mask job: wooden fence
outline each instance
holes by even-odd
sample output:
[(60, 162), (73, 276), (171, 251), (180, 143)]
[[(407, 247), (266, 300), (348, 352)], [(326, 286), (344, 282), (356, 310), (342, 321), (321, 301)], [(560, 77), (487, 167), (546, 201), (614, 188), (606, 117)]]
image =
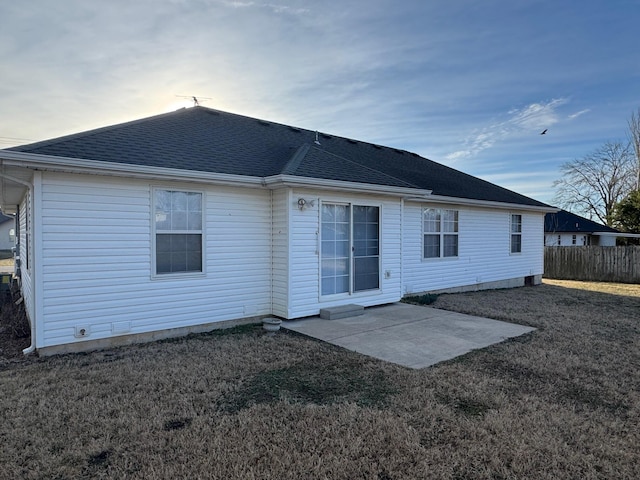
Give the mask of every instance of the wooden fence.
[(640, 283), (640, 246), (628, 246), (606, 247), (597, 246), (561, 247), (551, 246), (553, 247), (545, 247), (544, 264), (544, 277), (554, 279), (633, 283)]

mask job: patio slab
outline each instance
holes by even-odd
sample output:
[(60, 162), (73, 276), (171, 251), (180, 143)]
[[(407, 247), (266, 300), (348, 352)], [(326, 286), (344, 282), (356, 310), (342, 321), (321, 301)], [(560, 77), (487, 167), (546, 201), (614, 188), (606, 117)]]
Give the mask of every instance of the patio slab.
[(328, 342), (359, 353), (412, 368), (424, 368), (467, 353), (535, 330), (534, 328), (481, 317), (472, 316), (433, 308), (402, 303), (395, 303), (389, 305), (365, 308), (365, 314), (354, 317), (330, 320), (314, 317), (291, 321), (284, 321), (281, 327)]

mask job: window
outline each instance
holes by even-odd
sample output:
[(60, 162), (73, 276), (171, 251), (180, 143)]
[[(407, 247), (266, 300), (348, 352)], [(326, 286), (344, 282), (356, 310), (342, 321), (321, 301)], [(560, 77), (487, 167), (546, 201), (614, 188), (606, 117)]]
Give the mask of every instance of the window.
[(511, 214), (511, 243), (511, 253), (521, 253), (522, 249), (522, 215), (518, 214)]
[(562, 239), (561, 235), (558, 235), (557, 240), (557, 246), (561, 246), (561, 237)]
[(162, 190), (155, 190), (154, 204), (155, 230), (155, 273), (159, 275), (178, 273), (202, 272), (203, 243), (202, 218), (203, 193), (193, 192)]
[(429, 208), (423, 209), (423, 258), (458, 257), (458, 210), (449, 210)]
[(576, 245), (577, 243), (577, 237), (576, 235), (572, 235), (572, 245)]

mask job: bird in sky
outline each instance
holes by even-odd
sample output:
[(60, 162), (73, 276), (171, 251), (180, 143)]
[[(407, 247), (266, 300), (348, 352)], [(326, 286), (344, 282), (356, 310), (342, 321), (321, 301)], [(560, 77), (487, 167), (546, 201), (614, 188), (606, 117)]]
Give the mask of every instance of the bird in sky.
[(540, 135), (544, 135), (546, 134), (548, 129), (544, 129), (540, 134)]

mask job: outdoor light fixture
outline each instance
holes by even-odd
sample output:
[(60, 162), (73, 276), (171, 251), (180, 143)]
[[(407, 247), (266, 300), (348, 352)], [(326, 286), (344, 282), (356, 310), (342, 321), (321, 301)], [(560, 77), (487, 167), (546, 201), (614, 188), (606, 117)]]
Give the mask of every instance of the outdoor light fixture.
[(297, 202), (298, 207), (301, 211), (305, 209), (306, 208), (313, 207), (315, 203), (313, 199), (308, 201), (303, 198), (299, 198)]

